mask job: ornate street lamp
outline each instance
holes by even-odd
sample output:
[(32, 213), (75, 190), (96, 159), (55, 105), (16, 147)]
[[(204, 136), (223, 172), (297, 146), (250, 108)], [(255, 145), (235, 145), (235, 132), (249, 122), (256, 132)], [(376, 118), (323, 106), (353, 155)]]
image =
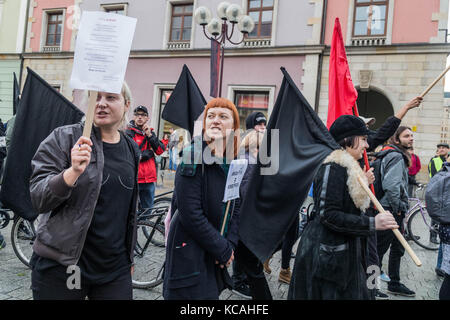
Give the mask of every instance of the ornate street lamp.
[[(237, 45), (243, 42), (247, 34), (253, 31), (255, 24), (252, 18), (247, 15), (243, 15), (243, 10), (239, 5), (226, 2), (221, 2), (218, 6), (217, 10), (218, 18), (212, 18), (210, 10), (206, 7), (202, 6), (196, 9), (194, 14), (194, 18), (197, 23), (202, 26), (205, 36), (210, 40), (212, 46), (216, 45), (219, 49), (221, 54), (220, 61), (220, 69), (219, 84), (218, 86), (219, 92), (218, 96), (220, 97), (222, 92), (222, 82), (224, 58), (224, 48), (227, 40), (232, 44)], [(231, 40), (235, 28), (236, 24), (238, 29), (243, 35), (242, 39), (238, 43)], [(231, 23), (231, 31), (229, 34), (229, 26), (227, 22)], [(211, 35), (207, 35), (206, 28), (209, 33)], [(213, 54), (210, 58), (213, 59)]]

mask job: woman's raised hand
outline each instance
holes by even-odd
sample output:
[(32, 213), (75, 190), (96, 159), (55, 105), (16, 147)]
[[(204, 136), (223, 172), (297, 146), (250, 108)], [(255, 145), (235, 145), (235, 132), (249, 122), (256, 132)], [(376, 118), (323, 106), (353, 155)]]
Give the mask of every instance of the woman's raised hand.
[(72, 186), (74, 185), (78, 178), (86, 169), (90, 162), (91, 155), (92, 149), (92, 141), (88, 138), (81, 136), (71, 150), (71, 167), (64, 172), (63, 177), (67, 185)]
[(71, 164), (74, 172), (80, 175), (84, 172), (90, 161), (91, 154), (92, 150), (91, 145), (92, 147), (92, 141), (88, 138), (82, 136), (78, 140), (74, 147), (72, 148), (71, 153)]

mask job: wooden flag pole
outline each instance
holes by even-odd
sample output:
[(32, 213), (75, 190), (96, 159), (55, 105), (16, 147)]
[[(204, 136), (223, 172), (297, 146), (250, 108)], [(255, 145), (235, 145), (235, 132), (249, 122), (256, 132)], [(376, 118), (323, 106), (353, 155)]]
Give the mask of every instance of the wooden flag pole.
[(450, 65), (432, 82), (421, 94), (421, 95), (419, 96), (423, 98), (439, 81), (450, 69)]
[[(392, 230), (399, 241), (411, 257), (415, 264), (419, 267), (423, 264), (421, 262), (419, 259), (411, 248), (398, 229), (392, 229)], [(376, 207), (380, 213), (386, 213), (386, 212), (377, 199), (367, 186), (361, 176), (358, 176), (358, 180), (360, 184), (369, 196)]]
[(227, 203), (226, 210), (225, 212), (223, 221), (220, 234), (221, 234), (223, 237), (224, 233), (225, 228), (230, 206), (231, 201), (230, 199)]
[(91, 133), (92, 126), (95, 110), (97, 95), (97, 91), (89, 91), (88, 96), (89, 94), (88, 105), (88, 110), (87, 108), (85, 123), (83, 132), (83, 136), (89, 138)]

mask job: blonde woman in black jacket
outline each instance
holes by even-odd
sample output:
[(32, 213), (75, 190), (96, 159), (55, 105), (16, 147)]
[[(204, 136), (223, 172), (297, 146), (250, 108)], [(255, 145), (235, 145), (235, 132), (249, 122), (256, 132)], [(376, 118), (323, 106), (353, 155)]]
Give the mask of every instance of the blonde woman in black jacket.
[(30, 182), (31, 200), (36, 211), (42, 214), (33, 248), (34, 252), (31, 261), (33, 298), (37, 300), (46, 299), (83, 300), (87, 297), (92, 300), (99, 299), (132, 299), (131, 271), (136, 230), (135, 216), (137, 201), (137, 173), (140, 155), (136, 143), (118, 130), (125, 122), (125, 115), (129, 108), (131, 96), (128, 88), (125, 83), (120, 94), (98, 92), (93, 129), (90, 138), (82, 137), (83, 123), (56, 128), (40, 145), (32, 161), (32, 174)]

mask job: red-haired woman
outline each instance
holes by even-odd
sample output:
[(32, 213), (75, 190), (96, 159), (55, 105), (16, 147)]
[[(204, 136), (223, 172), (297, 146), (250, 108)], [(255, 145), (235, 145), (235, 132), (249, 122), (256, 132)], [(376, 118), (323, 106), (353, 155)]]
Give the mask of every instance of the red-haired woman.
[(172, 203), (173, 211), (178, 210), (171, 222), (167, 245), (163, 295), (165, 299), (218, 299), (221, 291), (228, 285), (226, 269), (234, 259), (234, 253), (238, 240), (239, 200), (234, 200), (231, 204), (229, 209), (230, 214), (226, 224), (224, 235), (220, 233), (226, 207), (223, 199), (228, 170), (230, 163), (237, 156), (238, 146), (237, 135), (232, 132), (239, 130), (239, 116), (235, 105), (229, 100), (222, 98), (215, 98), (208, 103), (204, 112), (203, 133), (201, 137), (194, 138), (192, 144), (183, 151), (182, 161), (176, 172), (174, 197)]

